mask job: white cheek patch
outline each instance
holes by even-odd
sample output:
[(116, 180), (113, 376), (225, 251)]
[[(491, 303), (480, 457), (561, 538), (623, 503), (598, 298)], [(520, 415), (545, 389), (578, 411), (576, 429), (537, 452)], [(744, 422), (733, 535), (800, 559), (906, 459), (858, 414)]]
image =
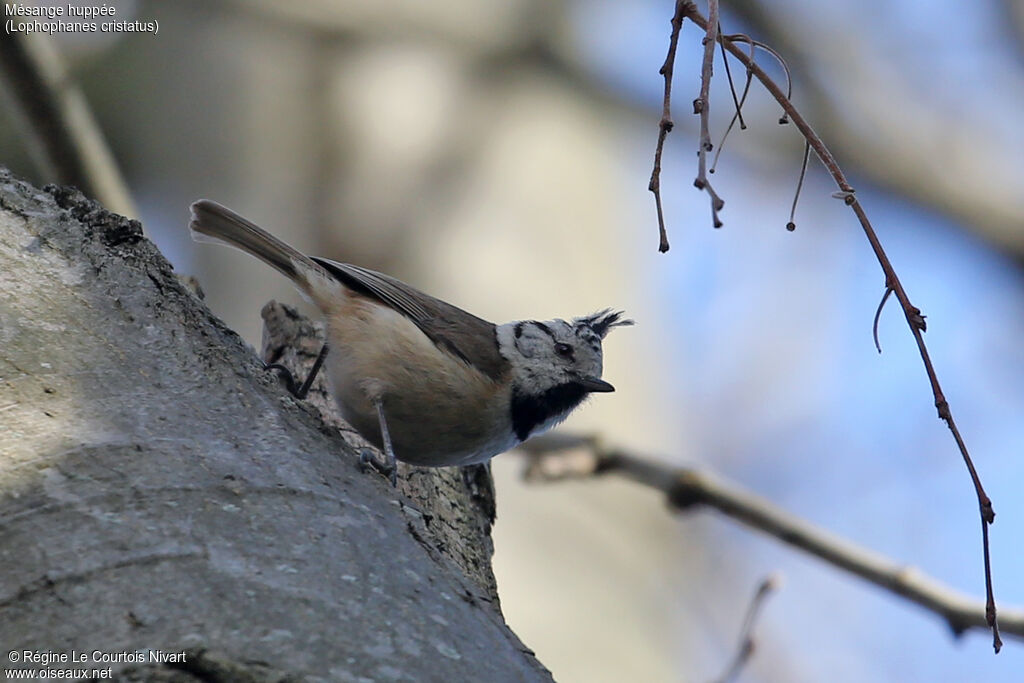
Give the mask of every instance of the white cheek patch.
[(536, 347), (535, 340), (520, 338), (515, 340), (515, 346), (519, 353), (525, 358), (532, 358), (534, 355), (534, 351)]

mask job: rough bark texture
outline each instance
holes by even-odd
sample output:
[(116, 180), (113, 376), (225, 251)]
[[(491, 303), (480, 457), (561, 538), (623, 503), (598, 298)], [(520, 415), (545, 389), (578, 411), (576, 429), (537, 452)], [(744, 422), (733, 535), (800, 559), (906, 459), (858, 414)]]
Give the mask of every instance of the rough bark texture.
[[(400, 493), (375, 474), (360, 472), (353, 449), (311, 408), (294, 401), (236, 334), (225, 328), (179, 280), (136, 223), (108, 213), (73, 190), (31, 187), (0, 170), (0, 640), (4, 667), (8, 650), (188, 651), (185, 664), (113, 664), (123, 680), (550, 680), (550, 675), (502, 622), (489, 565), (489, 527), (493, 506), (486, 471), (406, 471)], [(279, 356), (283, 338), (270, 327), (267, 348)]]

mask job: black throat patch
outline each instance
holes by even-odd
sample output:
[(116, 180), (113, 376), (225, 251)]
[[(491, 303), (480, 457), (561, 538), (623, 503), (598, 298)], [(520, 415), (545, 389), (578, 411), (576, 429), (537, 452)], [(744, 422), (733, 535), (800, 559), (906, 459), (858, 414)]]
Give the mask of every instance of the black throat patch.
[(552, 388), (539, 395), (525, 395), (514, 389), (511, 402), (511, 416), (513, 429), (519, 441), (525, 441), (536, 427), (553, 417), (566, 414), (581, 403), (587, 394), (586, 390), (577, 383), (566, 383)]

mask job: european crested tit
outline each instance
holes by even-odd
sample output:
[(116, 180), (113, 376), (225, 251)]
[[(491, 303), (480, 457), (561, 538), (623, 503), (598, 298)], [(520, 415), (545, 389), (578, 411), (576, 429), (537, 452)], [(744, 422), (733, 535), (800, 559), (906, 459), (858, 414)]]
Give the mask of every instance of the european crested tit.
[(516, 321), (497, 326), (390, 277), (361, 267), (304, 255), (227, 208), (206, 199), (193, 203), (190, 229), (196, 241), (213, 241), (236, 247), (268, 263), (290, 279), (321, 311), (326, 321), (327, 343), (298, 395), (302, 396), (325, 359), (331, 391), (344, 418), (366, 439), (384, 451), (393, 481), (395, 459), (421, 466), (451, 466), (481, 463), (564, 420), (590, 393), (615, 391), (613, 386), (602, 379), (602, 341), (612, 328), (633, 323), (610, 309), (572, 320)]

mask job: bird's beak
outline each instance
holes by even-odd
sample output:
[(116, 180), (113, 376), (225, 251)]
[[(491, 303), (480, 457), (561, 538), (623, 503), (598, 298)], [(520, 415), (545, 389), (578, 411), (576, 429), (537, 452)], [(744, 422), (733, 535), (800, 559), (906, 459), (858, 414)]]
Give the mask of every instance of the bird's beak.
[(597, 377), (585, 375), (579, 375), (576, 382), (589, 392), (615, 392), (614, 386), (607, 382)]

